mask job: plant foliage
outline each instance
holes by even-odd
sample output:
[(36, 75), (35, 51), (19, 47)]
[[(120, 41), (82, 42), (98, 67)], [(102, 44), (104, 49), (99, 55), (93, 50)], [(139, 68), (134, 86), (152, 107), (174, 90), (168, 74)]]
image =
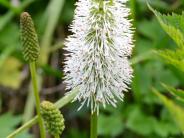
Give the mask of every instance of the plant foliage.
[[(174, 66), (183, 72), (184, 70), (184, 58), (183, 60), (184, 54), (184, 13), (183, 11), (181, 15), (172, 13), (171, 15), (163, 15), (155, 10), (149, 5), (148, 5), (151, 10), (153, 11), (159, 22), (162, 27), (165, 31), (174, 41), (177, 45), (178, 46), (175, 50), (171, 50), (167, 49), (168, 50), (163, 50), (157, 51), (157, 53), (165, 62)], [(183, 117), (184, 113), (184, 109), (175, 102), (169, 99), (165, 96), (161, 94), (156, 90), (154, 88), (154, 91), (168, 109), (172, 115), (173, 115), (174, 119), (180, 128), (183, 133), (184, 131), (184, 121)], [(182, 101), (184, 101), (184, 91), (182, 90), (178, 90), (171, 86), (165, 85), (163, 85), (168, 91), (178, 99)]]

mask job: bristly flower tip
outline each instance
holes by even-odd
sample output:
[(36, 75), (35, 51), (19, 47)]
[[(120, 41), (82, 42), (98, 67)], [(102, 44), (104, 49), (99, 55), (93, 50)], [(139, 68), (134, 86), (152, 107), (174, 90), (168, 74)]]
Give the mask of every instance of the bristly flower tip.
[(28, 12), (24, 12), (21, 14), (20, 21), (21, 35), (22, 49), (23, 55), (25, 60), (29, 62), (32, 62), (37, 60), (39, 56), (40, 50), (37, 34), (35, 30), (34, 24), (31, 17)]
[(65, 50), (69, 51), (68, 52), (65, 63), (65, 81), (67, 85), (67, 89), (71, 90), (77, 87), (80, 89), (77, 95), (74, 100), (79, 100), (81, 103), (81, 107), (86, 104), (91, 107), (91, 112), (97, 111), (98, 113), (100, 104), (102, 104), (106, 108), (106, 104), (110, 104), (116, 107), (117, 101), (118, 99), (123, 101), (124, 96), (123, 91), (127, 91), (129, 87), (128, 86), (131, 82), (133, 69), (131, 67), (128, 59), (132, 52), (133, 44), (133, 33), (131, 21), (128, 18), (130, 11), (125, 5), (127, 0), (80, 0), (76, 3), (77, 7), (75, 13), (74, 20), (71, 26), (71, 30), (73, 34), (68, 37), (65, 44), (66, 46)]

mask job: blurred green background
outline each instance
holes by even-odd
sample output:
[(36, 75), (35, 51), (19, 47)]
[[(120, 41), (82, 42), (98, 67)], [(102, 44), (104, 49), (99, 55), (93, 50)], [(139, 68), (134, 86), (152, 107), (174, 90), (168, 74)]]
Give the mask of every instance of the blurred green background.
[[(41, 47), (41, 55), (38, 64), (38, 76), (41, 95), (41, 100), (45, 99), (54, 102), (63, 96), (65, 92), (65, 86), (62, 82), (63, 72), (62, 72), (64, 57), (64, 50), (62, 50), (64, 40), (71, 32), (68, 31), (68, 27), (72, 21), (75, 7), (75, 0), (0, 0), (0, 138), (4, 138), (15, 129), (23, 123), (32, 118), (35, 113), (34, 106), (34, 98), (31, 92), (30, 83), (30, 76), (28, 67), (23, 59), (21, 52), (19, 21), (19, 16), (22, 11), (27, 11), (32, 15), (38, 34)], [(105, 109), (101, 109), (98, 126), (98, 131), (100, 138), (183, 138), (180, 131), (169, 112), (162, 104), (158, 97), (151, 90), (153, 87), (167, 95), (167, 91), (162, 87), (161, 82), (177, 88), (183, 88), (184, 84), (184, 75), (173, 67), (164, 63), (154, 54), (153, 50), (168, 48), (174, 48), (175, 44), (168, 35), (164, 32), (153, 14), (148, 8), (146, 4), (146, 0), (131, 0), (126, 4), (132, 8), (132, 16), (134, 25), (136, 29), (135, 38), (135, 47), (131, 61), (134, 69), (134, 78), (132, 83), (130, 92), (125, 94), (125, 98), (123, 103), (119, 103), (117, 108), (109, 107)], [(89, 138), (89, 120), (90, 116), (88, 108), (84, 108), (78, 112), (79, 103), (75, 102), (66, 106), (61, 110), (65, 118), (66, 128), (63, 134), (63, 138)], [(149, 4), (156, 9), (163, 13), (181, 13), (184, 8), (184, 0), (151, 0)], [(36, 124), (30, 130), (19, 135), (17, 138), (39, 138)]]

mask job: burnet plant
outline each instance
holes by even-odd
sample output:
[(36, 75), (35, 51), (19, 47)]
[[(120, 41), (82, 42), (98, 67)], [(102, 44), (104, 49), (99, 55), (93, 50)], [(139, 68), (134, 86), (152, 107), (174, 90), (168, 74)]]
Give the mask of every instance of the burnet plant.
[(126, 0), (80, 0), (76, 3), (77, 7), (75, 13), (73, 24), (71, 26), (71, 30), (74, 34), (67, 38), (66, 45), (66, 49), (69, 53), (67, 54), (65, 70), (66, 77), (67, 89), (73, 89), (77, 87), (80, 90), (74, 100), (79, 100), (81, 103), (81, 107), (85, 104), (91, 107), (91, 111), (92, 113), (96, 111), (99, 112), (99, 105), (102, 104), (104, 108), (106, 104), (110, 104), (116, 107), (117, 100), (123, 100), (124, 95), (122, 91), (127, 91), (129, 85), (131, 81), (132, 75), (132, 69), (128, 60), (128, 58), (131, 54), (133, 45), (133, 33), (130, 20), (127, 19), (129, 15), (130, 10), (125, 6)]
[(128, 59), (131, 54), (133, 46), (133, 34), (131, 22), (128, 18), (130, 10), (125, 6), (126, 0), (80, 0), (76, 3), (77, 7), (75, 13), (74, 20), (70, 28), (73, 34), (68, 37), (65, 44), (66, 46), (65, 50), (69, 51), (66, 55), (67, 57), (65, 63), (65, 81), (67, 85), (67, 89), (78, 89), (78, 92), (74, 99), (80, 101), (81, 105), (79, 109), (85, 105), (90, 106), (91, 110), (91, 125), (90, 138), (97, 138), (97, 116), (99, 113), (99, 108), (101, 104), (105, 108), (107, 104), (111, 104), (115, 107), (118, 100), (123, 101), (124, 94), (122, 93), (128, 90), (128, 85), (131, 83), (132, 73), (133, 72)]
[(38, 90), (36, 75), (36, 70), (35, 63), (38, 59), (40, 53), (40, 49), (37, 34), (34, 25), (34, 24), (30, 15), (26, 12), (25, 12), (21, 14), (20, 21), (21, 37), (22, 47), (22, 51), (24, 59), (29, 63), (32, 80), (33, 91), (34, 93), (36, 105), (36, 109), (37, 111), (41, 135), (42, 138), (45, 137), (45, 132), (42, 117), (41, 119), (40, 106), (40, 100)]
[(49, 133), (55, 137), (58, 138), (64, 129), (64, 121), (63, 117), (55, 105), (50, 102), (46, 101), (43, 101), (40, 105), (40, 101), (38, 89), (36, 75), (36, 61), (38, 60), (40, 53), (40, 49), (37, 34), (35, 29), (34, 24), (30, 15), (26, 12), (25, 12), (21, 14), (20, 21), (21, 37), (22, 47), (22, 51), (24, 59), (29, 63), (32, 80), (33, 89), (35, 98), (36, 106), (38, 117), (38, 122), (39, 122), (41, 138), (45, 138), (46, 136), (44, 125), (44, 123)]
[(12, 138), (24, 130), (30, 127), (37, 122), (39, 122), (41, 138), (46, 138), (45, 129), (43, 123), (44, 121), (48, 132), (57, 138), (59, 137), (64, 129), (64, 119), (58, 109), (64, 106), (71, 101), (79, 100), (82, 103), (79, 109), (85, 105), (90, 106), (91, 112), (91, 127), (90, 138), (97, 138), (97, 121), (100, 104), (104, 107), (109, 104), (115, 107), (118, 101), (119, 100), (123, 101), (124, 93), (129, 89), (128, 85), (131, 83), (132, 73), (133, 71), (129, 62), (129, 57), (131, 56), (133, 45), (133, 32), (131, 22), (128, 18), (130, 11), (125, 5), (128, 0), (80, 0), (76, 3), (77, 7), (75, 13), (74, 20), (70, 28), (70, 29), (73, 34), (68, 37), (65, 44), (66, 45), (65, 50), (67, 51), (64, 71), (65, 73), (65, 82), (69, 91), (66, 95), (57, 102), (55, 104), (45, 101), (40, 104), (40, 100), (38, 92), (36, 74), (36, 68), (35, 64), (38, 59), (40, 50), (38, 40), (32, 19), (28, 13), (23, 13), (21, 16), (21, 37), (23, 49), (23, 53), (25, 60), (29, 62), (33, 85), (34, 94), (35, 94), (37, 114), (34, 118), (9, 135), (8, 138)]

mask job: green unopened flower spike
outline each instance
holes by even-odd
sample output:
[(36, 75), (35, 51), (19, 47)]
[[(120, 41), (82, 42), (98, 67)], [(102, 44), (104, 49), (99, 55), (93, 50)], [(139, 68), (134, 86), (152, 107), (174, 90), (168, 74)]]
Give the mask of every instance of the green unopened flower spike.
[(54, 136), (58, 136), (61, 135), (65, 127), (64, 124), (64, 120), (63, 116), (60, 112), (58, 108), (52, 103), (48, 101), (43, 101), (41, 104), (41, 114), (44, 120), (45, 124), (46, 127), (49, 133)]
[(20, 19), (21, 35), (22, 47), (23, 51), (23, 55), (26, 61), (31, 62), (36, 61), (38, 59), (40, 50), (37, 34), (35, 30), (34, 24), (31, 17), (28, 12), (23, 12), (21, 15)]

